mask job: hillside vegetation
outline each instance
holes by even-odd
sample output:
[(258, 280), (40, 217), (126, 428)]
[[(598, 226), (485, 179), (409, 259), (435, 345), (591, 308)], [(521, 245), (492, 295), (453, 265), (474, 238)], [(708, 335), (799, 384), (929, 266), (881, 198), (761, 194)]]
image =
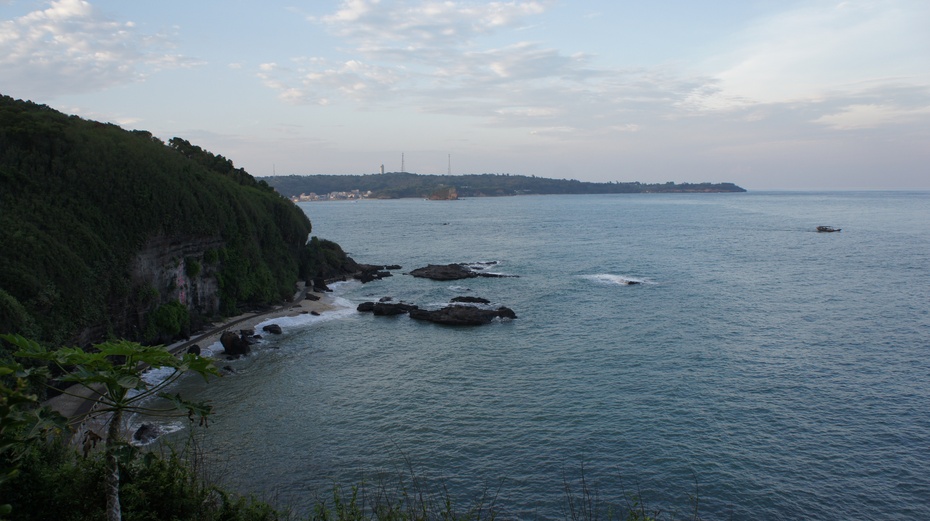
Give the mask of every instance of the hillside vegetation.
[(126, 131), (116, 126), (69, 116), (42, 105), (1, 96), (0, 105), (0, 333), (16, 333), (54, 344), (85, 343), (112, 336), (156, 343), (185, 333), (200, 320), (219, 315), (231, 315), (243, 307), (264, 305), (293, 295), (297, 279), (315, 275), (320, 268), (307, 244), (312, 223), (300, 209), (221, 155), (215, 155), (177, 137), (165, 143), (145, 131)]
[(260, 178), (284, 196), (291, 197), (312, 193), (321, 194), (359, 190), (363, 192), (372, 191), (371, 198), (427, 198), (439, 192), (453, 188), (459, 197), (504, 196), (538, 194), (584, 194), (714, 192), (746, 192), (743, 188), (731, 183), (679, 183), (647, 184), (636, 182), (611, 182), (605, 183), (583, 182), (576, 180), (552, 179), (521, 175), (499, 174), (447, 175), (426, 175), (393, 172), (382, 174), (352, 175), (337, 175), (277, 176)]

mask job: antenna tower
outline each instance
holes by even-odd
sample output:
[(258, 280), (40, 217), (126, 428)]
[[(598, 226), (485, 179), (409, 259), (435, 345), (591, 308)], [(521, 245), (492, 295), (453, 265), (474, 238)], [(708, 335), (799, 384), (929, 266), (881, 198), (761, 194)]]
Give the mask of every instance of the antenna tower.
[(451, 175), (451, 154), (449, 154), (448, 157), (448, 166), (447, 175)]
[(404, 153), (402, 153), (401, 171), (401, 173), (405, 173), (404, 157)]

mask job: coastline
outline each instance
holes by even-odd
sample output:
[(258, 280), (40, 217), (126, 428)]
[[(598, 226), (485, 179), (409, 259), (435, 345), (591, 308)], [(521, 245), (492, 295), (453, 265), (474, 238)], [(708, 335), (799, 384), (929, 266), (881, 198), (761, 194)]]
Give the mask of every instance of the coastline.
[[(179, 356), (184, 354), (191, 346), (196, 345), (205, 348), (217, 343), (224, 332), (232, 330), (251, 329), (264, 322), (283, 317), (295, 317), (305, 314), (321, 314), (341, 308), (333, 303), (333, 298), (326, 293), (316, 292), (306, 289), (301, 281), (298, 285), (298, 290), (292, 300), (263, 311), (244, 313), (210, 325), (188, 339), (164, 346), (168, 351)], [(44, 404), (67, 418), (74, 437), (83, 431), (88, 415), (96, 404), (96, 392), (80, 385), (74, 385), (67, 389), (69, 394), (61, 394), (45, 401)], [(308, 295), (319, 296), (319, 300), (307, 299)]]

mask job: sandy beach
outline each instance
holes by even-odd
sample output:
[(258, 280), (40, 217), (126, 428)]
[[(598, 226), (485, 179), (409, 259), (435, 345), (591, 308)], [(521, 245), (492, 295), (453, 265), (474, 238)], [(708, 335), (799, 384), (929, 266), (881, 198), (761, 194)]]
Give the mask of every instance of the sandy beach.
[[(245, 313), (210, 325), (203, 330), (196, 333), (189, 339), (166, 346), (168, 350), (177, 355), (184, 354), (192, 346), (208, 347), (219, 341), (222, 334), (227, 331), (232, 331), (238, 334), (242, 329), (254, 329), (258, 324), (281, 317), (293, 317), (305, 314), (324, 314), (337, 308), (329, 294), (308, 291), (301, 285), (291, 302), (288, 302), (265, 311)], [(96, 403), (94, 390), (76, 385), (68, 389), (68, 394), (62, 394), (46, 401), (45, 404), (68, 418), (74, 433), (79, 435), (84, 429), (83, 425), (86, 417)], [(260, 330), (255, 334), (263, 334)]]

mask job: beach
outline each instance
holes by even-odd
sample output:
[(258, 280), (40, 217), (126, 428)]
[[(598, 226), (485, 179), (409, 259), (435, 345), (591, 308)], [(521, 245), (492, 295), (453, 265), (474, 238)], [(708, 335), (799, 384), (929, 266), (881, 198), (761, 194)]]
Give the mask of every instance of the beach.
[[(217, 343), (224, 332), (231, 331), (238, 333), (242, 330), (254, 330), (259, 324), (283, 317), (295, 317), (305, 314), (324, 314), (337, 308), (328, 294), (310, 291), (303, 287), (303, 283), (298, 283), (298, 290), (292, 300), (266, 310), (245, 313), (211, 324), (188, 339), (164, 346), (173, 354), (182, 355), (195, 345), (205, 348)], [(66, 392), (47, 400), (44, 404), (68, 418), (73, 434), (79, 434), (87, 429), (85, 422), (96, 402), (94, 390), (80, 385), (72, 385)]]

